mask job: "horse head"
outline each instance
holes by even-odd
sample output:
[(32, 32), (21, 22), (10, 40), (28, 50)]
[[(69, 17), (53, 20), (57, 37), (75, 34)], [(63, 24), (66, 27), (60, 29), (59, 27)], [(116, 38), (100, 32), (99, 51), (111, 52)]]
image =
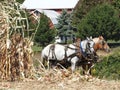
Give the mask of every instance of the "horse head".
[(88, 38), (87, 36), (87, 40), (86, 49), (88, 54), (93, 54), (95, 52), (94, 49), (94, 40), (93, 42), (92, 37)]
[(103, 37), (104, 36), (99, 36), (98, 38), (94, 38), (93, 40), (95, 43), (94, 48), (96, 51), (99, 50), (104, 50), (106, 52), (110, 52), (110, 47), (109, 46)]
[(87, 36), (87, 39), (82, 41), (81, 40), (81, 45), (80, 45), (82, 53), (84, 56), (90, 55), (94, 54), (95, 50), (94, 52), (94, 40), (93, 42), (92, 37), (88, 38)]

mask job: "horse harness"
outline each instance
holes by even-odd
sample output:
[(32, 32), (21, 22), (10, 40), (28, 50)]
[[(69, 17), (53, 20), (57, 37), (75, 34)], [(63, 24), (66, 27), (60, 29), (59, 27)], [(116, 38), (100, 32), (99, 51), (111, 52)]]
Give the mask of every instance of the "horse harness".
[[(67, 57), (67, 52), (68, 48), (72, 49), (73, 50), (78, 50), (76, 48), (72, 48), (67, 45), (65, 45), (65, 50), (64, 48), (65, 52), (64, 57), (61, 61), (60, 59), (60, 62), (67, 62), (68, 57), (69, 58), (73, 59), (72, 58), (76, 56), (77, 53), (74, 53), (68, 56)], [(52, 60), (56, 60), (54, 61), (58, 62), (57, 59), (55, 52), (55, 45), (57, 44), (52, 44), (50, 47), (49, 51), (49, 55), (51, 50), (52, 54), (51, 52), (52, 55)]]
[[(66, 63), (68, 58), (70, 58), (70, 60), (74, 57), (76, 56), (80, 59), (84, 59), (88, 61), (92, 60), (91, 59), (87, 57), (83, 54), (82, 49), (79, 44), (76, 43), (71, 45), (74, 45), (76, 48), (69, 47), (69, 45), (65, 45), (65, 54), (63, 60), (59, 60), (62, 62), (65, 62)], [(49, 54), (51, 49), (52, 53), (52, 59), (56, 60), (56, 62), (58, 62), (55, 54), (55, 45), (57, 44), (52, 44), (50, 47)], [(70, 49), (75, 50), (75, 53), (71, 54), (72, 55), (67, 56), (67, 50)]]
[(52, 59), (57, 59), (55, 53), (55, 44), (53, 44), (50, 46), (49, 53), (49, 55), (51, 50), (52, 52)]

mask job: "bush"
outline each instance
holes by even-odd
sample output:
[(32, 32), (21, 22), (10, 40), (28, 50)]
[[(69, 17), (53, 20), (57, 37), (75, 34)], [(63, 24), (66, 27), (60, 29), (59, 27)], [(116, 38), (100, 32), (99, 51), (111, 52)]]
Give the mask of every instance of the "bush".
[(120, 54), (119, 50), (115, 52), (111, 55), (104, 58), (102, 62), (96, 64), (93, 70), (93, 75), (98, 76), (101, 78), (111, 79), (120, 80)]
[(88, 13), (81, 21), (81, 23), (79, 23), (77, 27), (78, 27), (78, 37), (86, 38), (86, 36), (91, 36), (95, 37), (100, 35), (104, 36), (105, 39), (117, 40), (116, 41), (120, 39), (119, 34), (120, 36), (120, 25), (119, 12), (111, 5), (104, 3), (106, 4), (99, 5), (92, 9)]

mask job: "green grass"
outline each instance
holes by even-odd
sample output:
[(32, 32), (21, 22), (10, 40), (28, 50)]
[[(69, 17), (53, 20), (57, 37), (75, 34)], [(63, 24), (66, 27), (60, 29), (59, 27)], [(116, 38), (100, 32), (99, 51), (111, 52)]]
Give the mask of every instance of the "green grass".
[(106, 41), (109, 43), (120, 43), (120, 39), (119, 41), (111, 40)]
[(119, 47), (113, 48), (112, 47), (112, 52), (115, 53), (120, 53), (120, 45)]
[(33, 52), (41, 52), (42, 48), (42, 47), (35, 45), (32, 47)]

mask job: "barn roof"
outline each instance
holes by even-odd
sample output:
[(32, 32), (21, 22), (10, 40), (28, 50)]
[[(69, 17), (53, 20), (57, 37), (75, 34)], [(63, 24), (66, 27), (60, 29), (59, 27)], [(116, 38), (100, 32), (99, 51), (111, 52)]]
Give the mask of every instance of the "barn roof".
[(32, 9), (70, 9), (74, 8), (79, 0), (25, 0), (21, 6), (21, 8)]
[(35, 9), (41, 13), (43, 13), (48, 16), (51, 20), (53, 24), (57, 24), (58, 23), (57, 18), (61, 15), (59, 13), (53, 10), (47, 10)]

